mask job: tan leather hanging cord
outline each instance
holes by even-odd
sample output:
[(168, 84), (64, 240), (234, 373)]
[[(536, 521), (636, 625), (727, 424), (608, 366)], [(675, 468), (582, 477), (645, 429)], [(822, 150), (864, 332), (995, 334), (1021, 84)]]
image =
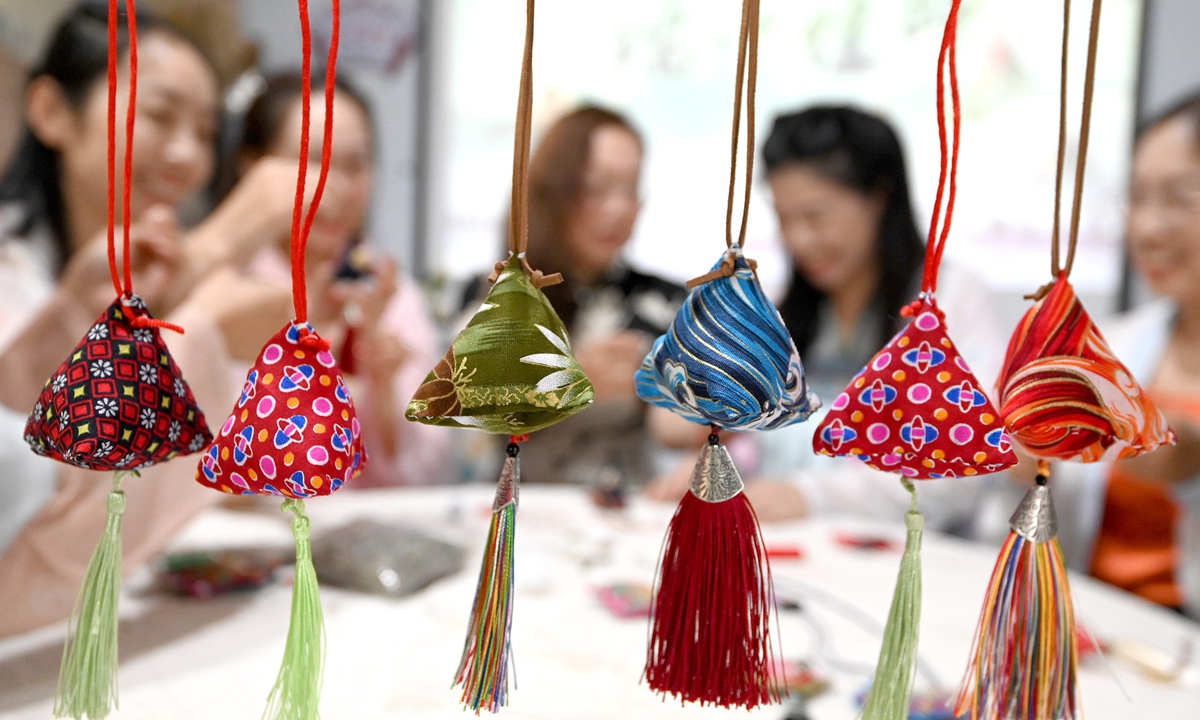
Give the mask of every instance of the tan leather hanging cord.
[[(512, 184), (512, 196), (509, 217), (509, 251), (520, 258), (522, 266), (536, 288), (540, 288), (562, 282), (562, 275), (558, 273), (547, 275), (531, 268), (525, 258), (528, 236), (528, 206), (532, 116), (532, 66), (534, 31), (535, 0), (527, 0), (525, 37), (515, 131)], [(506, 260), (496, 263), (489, 280), (494, 283), (506, 265)]]
[(1060, 263), (1062, 187), (1065, 167), (1067, 110), (1068, 42), (1070, 23), (1070, 0), (1064, 0), (1060, 93), (1059, 133), (1055, 188), (1054, 219), (1051, 251), (1052, 273), (1055, 278), (1026, 299), (1039, 300), (1045, 296), (1058, 278), (1070, 274), (1075, 260), (1081, 216), (1081, 205), (1094, 92), (1095, 71), (1102, 0), (1093, 0), (1087, 55), (1078, 152), (1075, 175), (1071, 217), (1067, 245), (1066, 265)]
[[(737, 180), (739, 139), (743, 93), (745, 88), (747, 134), (745, 183), (741, 222), (736, 246), (740, 249), (744, 248), (750, 202), (755, 150), (755, 98), (759, 25), (759, 0), (743, 0), (742, 14), (735, 85), (735, 100), (733, 118), (729, 185), (726, 218), (726, 244), (731, 250), (734, 246), (732, 227)], [(687, 286), (693, 288), (719, 278), (732, 276), (735, 270), (735, 257), (733, 252), (727, 252), (718, 268), (688, 281)], [(746, 263), (752, 270), (756, 270), (757, 264), (754, 260), (746, 259)]]

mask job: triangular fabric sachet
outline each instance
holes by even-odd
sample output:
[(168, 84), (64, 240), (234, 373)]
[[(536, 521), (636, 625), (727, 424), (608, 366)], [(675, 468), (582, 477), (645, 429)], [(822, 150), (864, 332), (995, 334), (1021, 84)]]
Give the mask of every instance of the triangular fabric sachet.
[(713, 267), (715, 272), (732, 258), (735, 270), (727, 277), (719, 277), (701, 285), (688, 295), (667, 333), (659, 337), (635, 376), (638, 394), (644, 401), (673, 411), (689, 420), (733, 430), (771, 429), (806, 420), (822, 403), (807, 387), (799, 353), (776, 308), (768, 301), (751, 267), (736, 247)]
[(1131, 457), (1175, 441), (1164, 416), (1138, 384), (1129, 370), (1117, 359), (1077, 297), (1064, 272), (1053, 285), (1048, 294), (1027, 311), (1012, 336), (998, 384), (1001, 401), (1000, 413), (1005, 423), (1021, 444), (1040, 457), (1086, 462)]
[(907, 478), (924, 480), (995, 472), (1016, 464), (1009, 436), (994, 406), (947, 335), (944, 316), (931, 296), (926, 298), (910, 324), (897, 334), (832, 402), (831, 409), (814, 436), (813, 449), (822, 455), (856, 457), (875, 469), (903, 474)]
[(203, 456), (195, 478), (200, 484), (230, 493), (248, 495), (271, 495), (297, 499), (329, 495), (362, 471), (367, 458), (353, 401), (333, 356), (328, 350), (302, 344), (301, 326), (312, 332), (311, 325), (290, 323), (267, 341), (246, 379), (243, 390), (232, 412), (221, 428), (214, 443)]
[(47, 382), (30, 415), (25, 430), (25, 440), (36, 453), (91, 470), (138, 470), (180, 455), (199, 451), (213, 438), (189, 388), (171, 356), (158, 327), (133, 327), (134, 316), (150, 316), (143, 301), (135, 295), (114, 301)]
[(411, 420), (428, 424), (476, 428), (490, 433), (523, 434), (544, 428), (587, 407), (594, 399), (593, 387), (574, 357), (565, 327), (543, 293), (532, 283), (518, 254), (513, 253), (502, 269), (483, 303), (415, 393), (405, 415)]

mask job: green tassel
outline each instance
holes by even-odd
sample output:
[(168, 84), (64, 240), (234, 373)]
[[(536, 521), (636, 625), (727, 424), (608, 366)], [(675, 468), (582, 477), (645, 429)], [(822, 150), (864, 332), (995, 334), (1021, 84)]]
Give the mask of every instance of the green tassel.
[(924, 521), (917, 509), (917, 492), (909, 480), (903, 478), (904, 487), (912, 494), (912, 507), (905, 517), (907, 537), (874, 680), (862, 714), (863, 720), (908, 720), (916, 671), (922, 594), (920, 551)]
[(317, 580), (311, 557), (309, 520), (305, 514), (303, 501), (290, 499), (283, 502), (282, 510), (294, 513), (293, 532), (296, 543), (296, 557), (290, 625), (283, 660), (275, 685), (270, 694), (264, 717), (273, 720), (316, 720), (319, 716), (318, 710), (324, 663), (325, 641), (324, 627)]
[(60, 668), (54, 711), (55, 717), (81, 720), (85, 715), (93, 720), (104, 718), (118, 706), (118, 609), (121, 581), (122, 558), (121, 531), (126, 498), (119, 485), (126, 472), (114, 473), (114, 490), (108, 495), (106, 528), (91, 558), (83, 584), (77, 597)]

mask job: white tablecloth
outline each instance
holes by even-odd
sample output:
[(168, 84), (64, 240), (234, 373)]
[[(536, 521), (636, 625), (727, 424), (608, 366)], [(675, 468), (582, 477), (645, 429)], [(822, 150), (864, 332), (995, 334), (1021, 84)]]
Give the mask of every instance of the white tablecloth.
[[(636, 501), (622, 513), (596, 509), (580, 491), (571, 488), (523, 487), (517, 532), (516, 589), (513, 641), (519, 684), (502, 715), (515, 719), (716, 718), (746, 713), (665, 703), (639, 682), (646, 642), (646, 620), (614, 618), (594, 597), (594, 587), (614, 581), (652, 581), (662, 536), (673, 508)], [(493, 491), (478, 486), (433, 489), (347, 492), (307, 503), (315, 534), (358, 518), (403, 521), (468, 547), (465, 570), (408, 599), (396, 600), (322, 588), (329, 649), (321, 709), (324, 720), (463, 718), (456, 691), (450, 687), (460, 653)], [(290, 587), (276, 585), (252, 594), (202, 602), (127, 591), (123, 606), (121, 706), (115, 720), (258, 718), (279, 666), (289, 617)], [(899, 552), (849, 550), (832, 541), (835, 533), (853, 529), (903, 540), (903, 525), (878, 525), (841, 517), (764, 527), (768, 544), (800, 545), (802, 560), (775, 559), (773, 569), (781, 597), (798, 597), (813, 621), (785, 610), (780, 619), (784, 657), (809, 660), (831, 677), (833, 689), (809, 705), (812, 720), (848, 720), (857, 714), (852, 699), (864, 687), (878, 651), (879, 635), (868, 627), (885, 619), (899, 561)], [(996, 550), (927, 532), (923, 549), (924, 591), (921, 656), (934, 680), (953, 690), (961, 676)], [(1154, 681), (1122, 661), (1092, 662), (1081, 669), (1082, 702), (1088, 720), (1142, 718), (1194, 720), (1200, 716), (1200, 667), (1192, 666), (1173, 682)], [(1077, 576), (1072, 580), (1079, 617), (1101, 638), (1134, 643), (1173, 657), (1186, 642), (1200, 639), (1200, 626), (1141, 600)], [(63, 632), (61, 625), (0, 643), (0, 719), (48, 718)], [(290, 541), (290, 526), (284, 514), (214, 510), (202, 516), (177, 540), (177, 549)], [(773, 706), (749, 713), (755, 717), (781, 718), (784, 710)], [(827, 631), (821, 644), (813, 622)], [(855, 607), (867, 616), (851, 622)]]

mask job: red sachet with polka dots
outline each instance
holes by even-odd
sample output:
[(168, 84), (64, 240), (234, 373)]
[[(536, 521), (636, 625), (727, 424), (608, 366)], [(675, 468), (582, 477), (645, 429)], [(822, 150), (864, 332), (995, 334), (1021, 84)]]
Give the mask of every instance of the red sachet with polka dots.
[(875, 469), (900, 473), (913, 480), (992, 473), (1017, 464), (1011, 449), (1011, 440), (995, 408), (947, 335), (944, 317), (932, 297), (926, 296), (912, 322), (883, 348), (832, 403), (831, 409), (814, 436), (814, 450), (823, 455), (856, 457)]
[(114, 301), (47, 382), (27, 422), (24, 439), (36, 453), (91, 470), (139, 470), (171, 458), (199, 451), (212, 437), (193, 395), (170, 354), (158, 328), (141, 322), (135, 325), (135, 318), (150, 318), (144, 302), (134, 294)]
[(304, 498), (330, 494), (362, 471), (366, 458), (360, 427), (350, 394), (331, 352), (317, 344), (303, 341), (315, 337), (308, 323), (287, 325), (267, 342), (250, 372), (233, 411), (217, 433), (216, 440), (202, 458), (196, 477), (199, 483), (230, 493)]

